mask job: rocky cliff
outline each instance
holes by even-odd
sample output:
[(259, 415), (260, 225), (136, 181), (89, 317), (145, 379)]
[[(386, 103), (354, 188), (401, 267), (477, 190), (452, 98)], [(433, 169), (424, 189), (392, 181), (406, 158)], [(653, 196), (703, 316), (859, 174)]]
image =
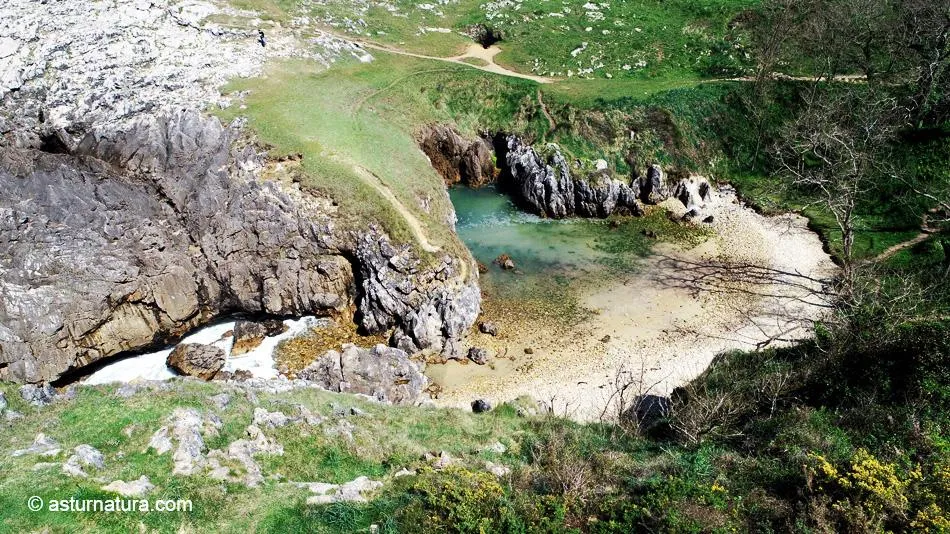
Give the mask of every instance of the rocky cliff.
[(463, 259), (445, 256), (433, 267), (424, 267), (410, 244), (392, 244), (383, 229), (337, 228), (332, 201), (287, 185), (259, 178), (266, 159), (242, 139), (240, 130), (193, 111), (165, 116), (145, 115), (116, 127), (93, 129), (70, 154), (50, 154), (36, 149), (0, 148), (0, 187), (7, 191), (0, 203), (0, 378), (34, 382), (53, 378), (108, 356), (169, 340), (214, 317), (236, 311), (280, 315), (351, 313), (354, 306), (363, 327), (374, 332), (395, 328), (394, 342), (410, 350), (454, 351), (456, 341), (475, 320), (479, 304), (477, 285)]
[[(220, 315), (243, 311), (281, 316), (347, 314), (371, 332), (393, 329), (393, 343), (407, 348), (451, 353), (478, 313), (479, 295), (470, 257), (424, 257), (415, 244), (394, 242), (370, 221), (344, 227), (336, 222), (334, 200), (301, 190), (294, 184), (262, 179), (268, 162), (239, 124), (226, 127), (203, 112), (210, 106), (230, 106), (218, 88), (231, 78), (257, 75), (271, 57), (303, 56), (327, 64), (344, 55), (372, 60), (358, 45), (332, 37), (299, 34), (298, 29), (262, 22), (255, 13), (199, 0), (134, 1), (122, 3), (95, 0), (83, 4), (11, 0), (0, 4), (0, 179), (0, 309), (0, 378), (31, 382), (50, 380), (109, 356), (160, 344)], [(214, 24), (212, 15), (247, 22), (247, 29), (233, 30)], [(258, 44), (256, 26), (266, 25), (267, 47)]]
[(524, 143), (517, 136), (508, 136), (506, 140), (507, 151), (505, 157), (509, 182), (508, 186), (514, 193), (517, 200), (529, 210), (546, 217), (559, 218), (574, 216), (589, 217), (605, 217), (615, 213), (640, 214), (643, 210), (638, 203), (638, 191), (622, 181), (612, 178), (606, 168), (597, 169), (585, 176), (575, 176), (565, 158), (556, 145), (547, 145), (541, 153), (533, 147)]

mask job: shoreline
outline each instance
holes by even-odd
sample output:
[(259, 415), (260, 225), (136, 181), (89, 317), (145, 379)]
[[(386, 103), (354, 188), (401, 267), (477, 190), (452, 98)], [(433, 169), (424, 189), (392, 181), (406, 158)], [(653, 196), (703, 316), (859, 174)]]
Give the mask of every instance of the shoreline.
[[(602, 285), (579, 288), (578, 303), (591, 314), (572, 327), (525, 319), (499, 323), (499, 338), (474, 332), (468, 343), (504, 356), (485, 366), (452, 361), (427, 367), (426, 375), (443, 388), (436, 405), (466, 408), (476, 398), (484, 398), (496, 404), (529, 394), (554, 412), (584, 422), (615, 415), (615, 407), (608, 406), (617, 380), (642, 382), (645, 393), (664, 395), (703, 372), (717, 354), (731, 350), (782, 345), (811, 335), (811, 323), (823, 314), (828, 296), (821, 281), (833, 276), (837, 268), (804, 217), (792, 214), (764, 216), (742, 203), (733, 191), (726, 189), (712, 208), (714, 235), (701, 244), (685, 250), (661, 242), (634, 272)], [(664, 205), (676, 215), (685, 209), (671, 202)]]

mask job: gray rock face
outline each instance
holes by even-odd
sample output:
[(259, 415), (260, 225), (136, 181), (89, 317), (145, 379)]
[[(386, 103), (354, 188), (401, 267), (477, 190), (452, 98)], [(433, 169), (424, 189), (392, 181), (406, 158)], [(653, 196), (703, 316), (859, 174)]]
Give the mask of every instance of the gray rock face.
[(415, 362), (411, 361), (406, 353), (399, 349), (377, 344), (371, 351), (351, 344), (345, 344), (342, 352), (328, 351), (299, 373), (298, 378), (314, 382), (326, 389), (332, 391), (367, 394), (380, 400), (400, 404), (410, 404), (415, 402), (426, 388), (428, 381)]
[(206, 380), (211, 380), (220, 369), (224, 366), (226, 359), (224, 351), (218, 347), (200, 344), (183, 343), (176, 346), (168, 356), (166, 362), (168, 366), (180, 373), (189, 376), (194, 376)]
[(666, 177), (662, 170), (659, 166), (654, 164), (649, 166), (645, 175), (641, 176), (638, 181), (638, 196), (641, 201), (650, 204), (657, 204), (669, 198), (669, 190), (666, 183)]
[(597, 170), (585, 177), (573, 177), (569, 165), (558, 147), (552, 144), (545, 147), (543, 156), (531, 146), (526, 145), (517, 137), (509, 136), (507, 140), (508, 151), (506, 157), (512, 187), (518, 200), (530, 210), (542, 216), (556, 218), (575, 216), (588, 217), (605, 217), (615, 213), (641, 214), (642, 210), (638, 203), (638, 191), (627, 184), (612, 178), (606, 169)]
[(678, 199), (689, 211), (695, 209), (701, 211), (709, 203), (713, 201), (713, 188), (706, 178), (699, 176), (690, 176), (679, 181), (672, 189), (671, 196)]
[(495, 167), (492, 160), (492, 146), (483, 139), (466, 140), (452, 127), (439, 124), (426, 127), (419, 135), (419, 145), (435, 169), (449, 186), (460, 182), (471, 187), (479, 187), (495, 180)]
[(265, 337), (275, 336), (286, 331), (287, 327), (279, 320), (269, 320), (258, 322), (241, 320), (236, 322), (233, 335), (234, 339), (233, 345), (231, 351), (231, 356), (237, 356), (248, 352), (259, 346)]
[(38, 385), (30, 384), (24, 384), (19, 390), (21, 398), (25, 401), (34, 406), (44, 406), (52, 403), (56, 396), (56, 390), (49, 384)]
[[(266, 51), (255, 42), (253, 30), (232, 30), (215, 25), (210, 15), (235, 15), (229, 7), (195, 0), (90, 4), (79, 9), (72, 3), (11, 0), (0, 3), (0, 183), (0, 197), (0, 378), (32, 383), (53, 380), (105, 357), (164, 344), (224, 313), (243, 312), (282, 316), (351, 313), (355, 295), (365, 329), (398, 328), (400, 346), (450, 352), (473, 319), (479, 303), (475, 275), (466, 276), (465, 257), (432, 267), (416, 266), (410, 250), (401, 268), (389, 268), (388, 258), (358, 244), (366, 229), (336, 227), (332, 200), (260, 178), (265, 159), (259, 151), (242, 143), (239, 128), (228, 128), (194, 110), (231, 104), (217, 89), (229, 79), (257, 74), (268, 56), (306, 56), (327, 63), (340, 56), (371, 58), (359, 45), (326, 36), (310, 39), (300, 48), (293, 29), (279, 28), (269, 31)], [(463, 152), (466, 176), (485, 170), (486, 145)], [(367, 275), (354, 283), (354, 270)], [(373, 237), (385, 237), (385, 229), (377, 229)]]
[(447, 255), (442, 258), (441, 263), (428, 269), (423, 269), (420, 262), (408, 245), (395, 246), (377, 227), (372, 227), (359, 237), (356, 250), (359, 268), (357, 277), (359, 281), (358, 322), (365, 330), (375, 333), (394, 327), (393, 344), (403, 350), (412, 353), (423, 350), (438, 352), (454, 357), (458, 354), (458, 341), (474, 323), (482, 300), (473, 266), (464, 264), (464, 260)]
[(253, 170), (261, 167), (260, 157), (248, 147), (236, 146), (237, 131), (196, 113), (180, 113), (166, 118), (144, 117), (109, 131), (94, 131), (81, 142), (75, 156), (51, 155), (35, 151), (0, 150), (0, 187), (11, 193), (0, 199), (0, 341), (0, 378), (33, 382), (54, 379), (68, 369), (81, 367), (104, 357), (170, 340), (226, 310), (237, 309), (278, 315), (320, 313), (342, 310), (350, 305), (351, 267), (330, 241), (332, 223), (317, 200), (255, 178)]

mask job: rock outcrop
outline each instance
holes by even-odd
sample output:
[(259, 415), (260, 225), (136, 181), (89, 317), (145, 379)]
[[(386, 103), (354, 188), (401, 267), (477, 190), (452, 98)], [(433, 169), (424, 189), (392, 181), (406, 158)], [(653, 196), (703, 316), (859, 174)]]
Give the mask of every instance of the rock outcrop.
[[(385, 228), (374, 228), (370, 235), (387, 243), (384, 251), (365, 244), (366, 226), (338, 227), (333, 200), (260, 177), (267, 162), (261, 151), (246, 140), (239, 123), (228, 127), (196, 110), (231, 104), (218, 90), (229, 79), (258, 74), (269, 56), (306, 56), (325, 63), (344, 56), (372, 59), (359, 45), (328, 36), (306, 38), (285, 27), (269, 31), (267, 48), (259, 46), (254, 30), (234, 30), (214, 24), (212, 14), (251, 19), (256, 15), (199, 0), (157, 2), (93, 3), (80, 9), (69, 2), (8, 1), (0, 6), (0, 186), (6, 193), (0, 196), (0, 378), (26, 382), (51, 381), (106, 357), (163, 344), (218, 316), (239, 312), (277, 316), (351, 314), (358, 310), (363, 328), (376, 331), (394, 327), (401, 347), (452, 352), (458, 343), (444, 336), (461, 336), (473, 322), (479, 303), (475, 272), (469, 274), (467, 255), (423, 264), (411, 246), (390, 242)], [(481, 166), (487, 153), (475, 148), (469, 160)]]
[(368, 395), (382, 401), (398, 404), (411, 404), (417, 401), (428, 384), (428, 380), (422, 373), (418, 365), (410, 359), (407, 353), (399, 349), (378, 344), (373, 349), (364, 349), (351, 344), (344, 344), (342, 353), (330, 350), (296, 375), (301, 379), (310, 381), (330, 391), (356, 393)]
[(425, 127), (419, 135), (419, 145), (430, 161), (435, 170), (440, 174), (448, 185), (459, 183), (476, 188), (495, 180), (497, 172), (493, 159), (493, 150), (491, 144), (482, 138), (467, 140), (452, 127), (440, 124)]
[(509, 183), (505, 185), (513, 192), (517, 201), (529, 210), (544, 217), (561, 218), (573, 216), (588, 217), (606, 217), (615, 213), (639, 214), (643, 211), (638, 202), (638, 191), (629, 184), (613, 178), (607, 169), (591, 170), (584, 176), (573, 176), (570, 166), (557, 145), (548, 144), (540, 154), (535, 148), (525, 144), (517, 136), (509, 136), (506, 141), (507, 147), (505, 158)]
[(0, 149), (0, 187), (9, 192), (0, 199), (0, 365), (0, 378), (32, 382), (55, 379), (68, 369), (81, 367), (104, 357), (170, 340), (228, 310), (277, 315), (328, 314), (351, 306), (353, 277), (350, 262), (340, 253), (326, 201), (256, 178), (264, 161), (254, 149), (238, 143), (239, 131), (196, 112), (181, 112), (166, 117), (144, 116), (115, 127), (89, 133), (70, 156), (17, 149)]
[(424, 351), (440, 353), (449, 357), (458, 357), (460, 352), (458, 341), (474, 323), (480, 307), (481, 297), (475, 273), (465, 260), (448, 255), (443, 256), (435, 265), (425, 268), (408, 244), (396, 245), (374, 225), (369, 231), (360, 235), (356, 246), (358, 306), (357, 321), (368, 332), (375, 333), (394, 328), (391, 344), (409, 353)]
[(225, 364), (226, 360), (224, 351), (217, 347), (210, 345), (183, 343), (176, 346), (167, 358), (166, 364), (176, 371), (184, 375), (197, 377), (206, 381), (212, 380)]
[(282, 321), (275, 319), (271, 319), (259, 322), (242, 320), (236, 321), (233, 334), (233, 344), (230, 353), (232, 357), (242, 355), (258, 347), (263, 341), (265, 337), (275, 336), (287, 331), (287, 327)]

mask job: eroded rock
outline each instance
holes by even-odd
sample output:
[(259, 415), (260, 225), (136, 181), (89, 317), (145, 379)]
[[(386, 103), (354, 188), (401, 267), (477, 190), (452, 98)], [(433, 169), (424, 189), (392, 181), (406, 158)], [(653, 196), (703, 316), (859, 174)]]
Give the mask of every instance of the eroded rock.
[(298, 378), (310, 381), (330, 391), (367, 394), (379, 400), (400, 404), (411, 404), (417, 401), (428, 384), (428, 380), (421, 371), (417, 363), (411, 360), (405, 351), (379, 344), (372, 349), (364, 349), (351, 344), (344, 344), (342, 353), (332, 350), (317, 359), (305, 369), (298, 373)]
[(574, 216), (589, 217), (606, 217), (615, 213), (639, 214), (643, 211), (638, 202), (638, 190), (629, 184), (611, 177), (607, 168), (595, 170), (584, 176), (574, 176), (570, 166), (557, 145), (549, 144), (539, 151), (521, 141), (518, 137), (508, 136), (507, 141), (507, 153), (505, 157), (513, 191), (517, 201), (531, 211), (544, 217), (561, 218)]
[(183, 343), (176, 346), (167, 358), (166, 364), (176, 371), (187, 376), (194, 376), (206, 380), (211, 380), (215, 375), (225, 365), (226, 359), (224, 351), (217, 347), (210, 345)]

